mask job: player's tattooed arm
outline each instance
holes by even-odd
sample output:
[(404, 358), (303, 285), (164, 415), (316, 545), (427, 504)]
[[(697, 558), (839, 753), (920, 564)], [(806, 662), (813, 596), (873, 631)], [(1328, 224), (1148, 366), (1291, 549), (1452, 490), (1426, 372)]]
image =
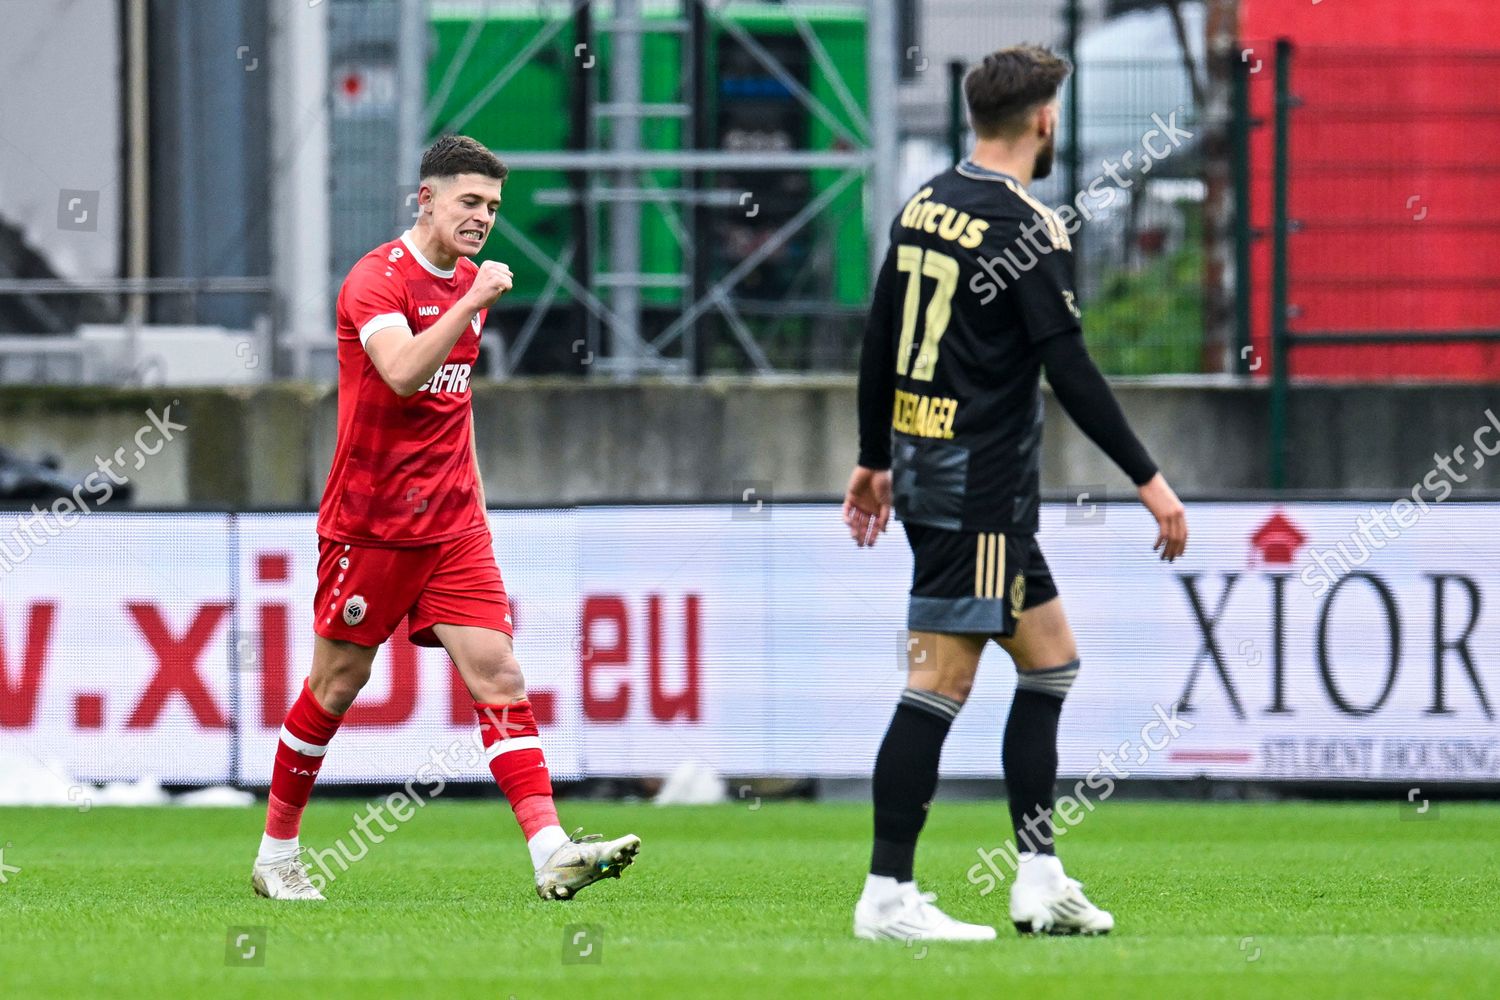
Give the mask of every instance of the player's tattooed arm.
[(464, 296), (418, 337), (403, 325), (384, 328), (371, 334), (365, 342), (365, 349), (382, 378), (398, 396), (410, 396), (429, 380), (446, 359), (474, 316), (491, 305), (512, 286), (512, 273), (506, 265), (491, 260), (480, 265), (473, 284)]

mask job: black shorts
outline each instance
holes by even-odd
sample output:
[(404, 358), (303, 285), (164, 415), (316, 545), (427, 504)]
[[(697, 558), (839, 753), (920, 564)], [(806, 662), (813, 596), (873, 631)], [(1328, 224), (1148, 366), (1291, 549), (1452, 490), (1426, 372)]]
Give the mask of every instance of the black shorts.
[(903, 521), (915, 561), (908, 613), (908, 630), (951, 634), (1012, 635), (1021, 612), (1055, 598), (1058, 592), (1035, 536), (945, 530)]

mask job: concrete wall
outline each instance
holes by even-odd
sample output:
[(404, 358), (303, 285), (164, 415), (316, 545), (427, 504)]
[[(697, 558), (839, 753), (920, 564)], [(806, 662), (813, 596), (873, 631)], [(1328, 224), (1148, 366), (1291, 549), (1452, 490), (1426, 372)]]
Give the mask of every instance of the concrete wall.
[[(851, 378), (769, 380), (715, 379), (697, 383), (642, 382), (615, 384), (558, 378), (477, 385), (475, 407), (481, 462), (491, 503), (562, 503), (616, 499), (731, 499), (737, 483), (755, 482), (778, 498), (840, 495), (856, 452), (855, 390)], [(132, 440), (153, 410), (188, 428), (129, 474), (141, 505), (315, 506), (327, 473), (335, 433), (336, 395), (332, 387), (282, 383), (260, 388), (184, 390), (7, 389), (0, 393), (0, 445), (30, 456), (55, 452), (68, 470), (82, 473)], [(1472, 469), (1474, 431), (1487, 422), (1486, 408), (1500, 413), (1500, 386), (1332, 387), (1293, 389), (1287, 468), (1290, 488), (1404, 495), (1434, 467), (1435, 454), (1467, 449), (1460, 492), (1500, 491), (1500, 460)], [(1115, 386), (1122, 404), (1148, 447), (1181, 494), (1213, 495), (1267, 487), (1268, 397), (1262, 388), (1232, 384), (1128, 382)], [(1056, 495), (1103, 484), (1111, 495), (1130, 495), (1130, 485), (1050, 400), (1043, 472), (1045, 490)]]

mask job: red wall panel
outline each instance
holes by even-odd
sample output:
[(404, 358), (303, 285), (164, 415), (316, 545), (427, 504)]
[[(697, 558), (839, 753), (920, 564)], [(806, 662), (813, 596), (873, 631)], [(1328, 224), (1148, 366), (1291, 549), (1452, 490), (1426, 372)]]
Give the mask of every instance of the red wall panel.
[[(1465, 0), (1320, 0), (1244, 0), (1240, 35), (1262, 66), (1251, 78), (1251, 114), (1266, 124), (1252, 132), (1250, 148), (1252, 224), (1266, 234), (1252, 250), (1252, 341), (1259, 356), (1268, 356), (1271, 272), (1274, 39), (1286, 37), (1294, 43), (1290, 90), (1299, 102), (1291, 115), (1289, 217), (1296, 222), (1287, 251), (1292, 332), (1500, 330), (1500, 84), (1500, 18), (1475, 16), (1475, 5)], [(1405, 345), (1298, 346), (1290, 358), (1292, 375), (1328, 378), (1500, 380), (1500, 343), (1447, 343)]]

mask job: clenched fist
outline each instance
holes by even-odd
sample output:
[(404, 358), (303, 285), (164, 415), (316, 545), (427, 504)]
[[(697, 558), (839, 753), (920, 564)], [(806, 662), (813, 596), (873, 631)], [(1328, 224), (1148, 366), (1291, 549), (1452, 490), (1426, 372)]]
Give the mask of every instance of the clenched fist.
[(501, 295), (512, 288), (513, 276), (509, 266), (496, 261), (484, 261), (480, 266), (468, 294), (475, 311), (486, 309), (493, 305)]

